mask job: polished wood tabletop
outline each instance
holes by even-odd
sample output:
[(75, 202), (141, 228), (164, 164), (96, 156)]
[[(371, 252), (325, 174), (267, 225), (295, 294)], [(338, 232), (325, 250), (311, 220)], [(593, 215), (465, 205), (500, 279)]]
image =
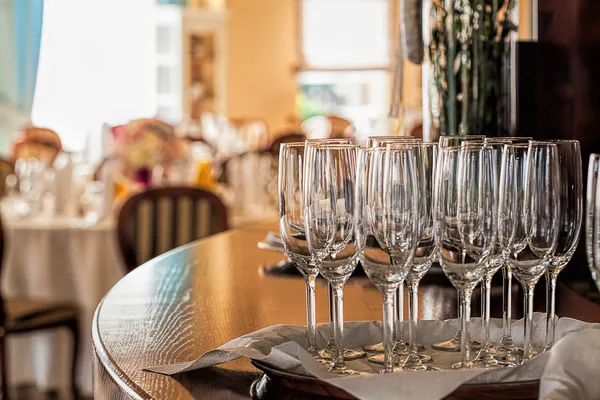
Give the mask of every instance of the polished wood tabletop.
[[(204, 239), (162, 255), (136, 269), (115, 285), (98, 306), (93, 322), (94, 366), (94, 395), (96, 399), (192, 399), (205, 397), (234, 399), (250, 397), (250, 386), (262, 376), (247, 360), (238, 360), (216, 368), (190, 372), (172, 377), (143, 371), (143, 367), (193, 360), (203, 353), (244, 334), (275, 324), (305, 325), (304, 286), (302, 279), (275, 276), (262, 273), (261, 267), (273, 265), (286, 259), (283, 255), (258, 249), (257, 242), (264, 239), (269, 230), (277, 230), (276, 224), (270, 224), (227, 232)], [(456, 317), (456, 292), (442, 275), (431, 274), (423, 283), (420, 298), (420, 319), (437, 319)], [(346, 286), (344, 293), (344, 315), (346, 320), (380, 320), (382, 313), (381, 295), (366, 279), (352, 278)], [(563, 287), (558, 296), (558, 314), (591, 321), (600, 320), (600, 308)], [(327, 322), (329, 318), (326, 285), (321, 282), (317, 287), (317, 322)], [(495, 298), (492, 303), (500, 306), (501, 300)], [(495, 297), (502, 290), (496, 286)], [(516, 301), (515, 314), (521, 306)]]

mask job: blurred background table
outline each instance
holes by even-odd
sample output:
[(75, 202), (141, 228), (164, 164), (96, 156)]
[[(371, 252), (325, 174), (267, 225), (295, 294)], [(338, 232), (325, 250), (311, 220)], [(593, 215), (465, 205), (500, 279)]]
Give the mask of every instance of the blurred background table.
[[(80, 312), (80, 338), (77, 380), (81, 392), (89, 394), (92, 390), (91, 358), (92, 354), (90, 325), (95, 307), (105, 294), (125, 273), (114, 233), (114, 223), (110, 219), (91, 226), (80, 219), (56, 217), (49, 219), (32, 219), (5, 221), (5, 229), (7, 237), (6, 254), (2, 283), (3, 294), (8, 297), (58, 301), (76, 305)], [(11, 384), (16, 385), (34, 382), (41, 388), (54, 388), (69, 387), (70, 381), (69, 371), (71, 346), (72, 340), (66, 331), (52, 330), (45, 332), (9, 338), (8, 342)]]
[[(98, 399), (186, 399), (216, 397), (233, 399), (250, 397), (250, 386), (262, 375), (245, 360), (238, 360), (218, 368), (191, 372), (172, 377), (142, 371), (143, 367), (160, 364), (188, 361), (234, 338), (267, 326), (277, 324), (305, 325), (304, 302), (304, 284), (302, 280), (262, 274), (259, 268), (285, 260), (283, 255), (258, 249), (255, 243), (264, 239), (269, 230), (276, 230), (276, 224), (270, 224), (226, 232), (195, 242), (159, 259), (148, 262), (135, 270), (114, 286), (97, 308), (92, 327), (94, 351), (94, 396)], [(420, 318), (428, 320), (456, 317), (456, 292), (443, 277), (434, 274), (424, 282), (419, 300)], [(345, 320), (380, 320), (382, 313), (381, 294), (365, 279), (352, 277), (345, 290)], [(558, 297), (557, 314), (590, 321), (600, 321), (600, 306), (590, 302), (565, 287), (560, 287)], [(321, 281), (317, 286), (317, 322), (328, 322), (327, 287)], [(302, 398), (295, 394), (291, 397), (276, 391), (273, 398)], [(500, 290), (495, 292), (492, 304), (501, 304)], [(519, 316), (519, 304), (514, 304), (514, 315)], [(479, 298), (474, 298), (475, 310)]]

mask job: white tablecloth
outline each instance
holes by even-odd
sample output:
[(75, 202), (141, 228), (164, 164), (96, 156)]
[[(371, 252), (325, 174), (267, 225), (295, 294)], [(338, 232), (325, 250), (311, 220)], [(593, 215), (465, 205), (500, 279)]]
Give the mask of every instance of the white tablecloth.
[[(92, 362), (91, 323), (96, 306), (109, 289), (124, 275), (125, 269), (121, 260), (112, 221), (106, 220), (94, 226), (86, 226), (81, 221), (64, 218), (55, 218), (51, 220), (34, 220), (4, 221), (7, 237), (6, 254), (3, 267), (2, 284), (3, 293), (6, 298), (17, 297), (73, 302), (79, 306), (81, 315), (78, 369), (78, 387), (83, 394), (92, 395)], [(68, 332), (59, 330), (29, 335), (10, 336), (8, 340), (9, 370), (9, 384), (36, 383), (40, 389), (68, 388), (70, 383), (70, 351), (72, 340)]]
[[(71, 302), (79, 306), (81, 317), (78, 371), (78, 385), (81, 393), (92, 395), (92, 359), (91, 326), (94, 311), (98, 303), (107, 292), (126, 272), (119, 251), (115, 231), (115, 223), (111, 220), (105, 220), (96, 225), (88, 226), (80, 220), (58, 217), (59, 218), (4, 221), (7, 240), (2, 279), (2, 292), (6, 298), (27, 298)], [(68, 388), (70, 384), (70, 351), (72, 342), (69, 332), (55, 331), (8, 337), (9, 381), (11, 385), (36, 383), (40, 389), (51, 389)], [(235, 228), (256, 224), (274, 216), (262, 215), (230, 215), (230, 227)]]

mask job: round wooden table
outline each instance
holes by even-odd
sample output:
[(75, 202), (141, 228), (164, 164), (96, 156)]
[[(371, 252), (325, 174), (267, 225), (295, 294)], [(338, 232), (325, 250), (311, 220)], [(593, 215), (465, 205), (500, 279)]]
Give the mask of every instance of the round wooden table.
[[(238, 336), (275, 324), (305, 324), (304, 299), (304, 284), (302, 280), (262, 274), (261, 267), (275, 264), (285, 259), (283, 255), (258, 249), (257, 242), (265, 238), (268, 231), (278, 229), (275, 223), (227, 232), (204, 239), (165, 254), (141, 266), (118, 282), (98, 305), (92, 327), (94, 351), (94, 398), (99, 399), (191, 399), (209, 397), (234, 399), (251, 397), (250, 386), (262, 376), (247, 360), (238, 360), (219, 367), (181, 374), (173, 377), (142, 371), (143, 367), (191, 360)], [(382, 313), (381, 295), (366, 279), (352, 278), (346, 286), (344, 296), (344, 314), (346, 320), (380, 320)], [(443, 276), (433, 274), (423, 285), (420, 298), (420, 317), (424, 319), (455, 318), (456, 293)], [(589, 321), (600, 321), (600, 308), (562, 286), (559, 290), (557, 314)], [(317, 322), (327, 322), (329, 318), (326, 285), (321, 282), (317, 287)], [(293, 397), (278, 392), (270, 398)], [(501, 306), (501, 298), (495, 296), (492, 303)], [(515, 312), (521, 307), (516, 303)]]

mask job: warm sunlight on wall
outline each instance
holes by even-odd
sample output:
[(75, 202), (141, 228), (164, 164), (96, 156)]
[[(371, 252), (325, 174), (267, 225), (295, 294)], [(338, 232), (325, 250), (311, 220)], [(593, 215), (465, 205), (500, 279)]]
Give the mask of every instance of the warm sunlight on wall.
[(297, 49), (296, 38), (296, 2), (291, 0), (227, 0), (227, 6), (229, 14), (228, 31), (227, 113), (230, 118), (264, 118), (268, 124), (272, 134), (283, 128), (287, 117), (295, 113), (297, 85), (296, 76), (292, 71), (295, 61)]

